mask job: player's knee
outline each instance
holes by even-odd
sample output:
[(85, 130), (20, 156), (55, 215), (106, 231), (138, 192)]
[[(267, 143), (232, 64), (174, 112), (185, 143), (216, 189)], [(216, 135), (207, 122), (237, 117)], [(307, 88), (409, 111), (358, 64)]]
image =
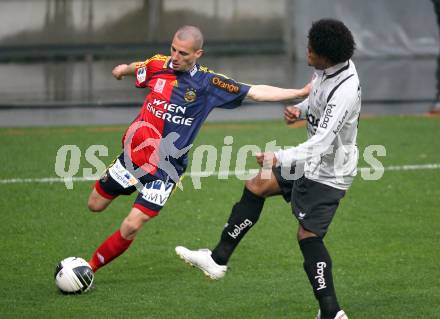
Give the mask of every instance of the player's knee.
[(98, 201), (91, 199), (89, 199), (88, 204), (88, 209), (92, 212), (100, 212), (104, 210), (105, 208), (105, 206), (101, 205)]
[(122, 236), (126, 239), (133, 239), (136, 235), (141, 229), (144, 223), (150, 219), (149, 217), (145, 216), (141, 218), (134, 217), (132, 216), (127, 216), (122, 223), (121, 228), (121, 232)]
[(246, 181), (245, 185), (247, 189), (256, 195), (264, 198), (270, 195), (270, 190), (265, 181), (261, 179), (258, 176)]
[(314, 237), (320, 237), (314, 233), (309, 231), (305, 229), (301, 226), (298, 227), (297, 236), (297, 240), (300, 241), (307, 238)]
[(123, 222), (121, 226), (121, 232), (124, 238), (128, 239), (135, 236), (140, 229), (141, 229), (142, 225), (126, 218)]

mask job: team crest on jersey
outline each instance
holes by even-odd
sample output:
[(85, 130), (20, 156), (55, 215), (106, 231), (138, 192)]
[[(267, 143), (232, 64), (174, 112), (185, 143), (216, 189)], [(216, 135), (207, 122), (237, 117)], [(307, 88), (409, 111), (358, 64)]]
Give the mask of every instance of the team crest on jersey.
[(192, 88), (188, 89), (187, 88), (186, 94), (185, 92), (184, 98), (187, 103), (191, 103), (195, 101), (197, 97), (196, 92), (196, 90)]

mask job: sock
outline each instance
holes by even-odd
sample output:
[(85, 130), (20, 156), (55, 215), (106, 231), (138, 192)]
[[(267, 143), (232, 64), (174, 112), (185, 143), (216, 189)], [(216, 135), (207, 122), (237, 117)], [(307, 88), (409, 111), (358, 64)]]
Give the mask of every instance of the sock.
[(319, 237), (311, 237), (298, 241), (304, 258), (304, 269), (312, 286), (314, 294), (320, 305), (322, 319), (334, 318), (337, 313), (340, 309), (337, 299), (333, 283), (332, 272), (332, 262), (329, 254), (321, 238)]
[(258, 220), (264, 204), (265, 198), (256, 195), (250, 191), (245, 186), (241, 199), (233, 207), (231, 214), (225, 227), (222, 233), (220, 241), (212, 252), (212, 257), (215, 262), (220, 265), (226, 265), (234, 250), (241, 240), (249, 230)]
[(100, 268), (109, 263), (114, 259), (123, 253), (129, 247), (133, 240), (127, 240), (123, 238), (121, 234), (119, 229), (105, 240), (98, 248), (94, 253), (88, 263), (89, 263), (95, 273), (99, 268)]

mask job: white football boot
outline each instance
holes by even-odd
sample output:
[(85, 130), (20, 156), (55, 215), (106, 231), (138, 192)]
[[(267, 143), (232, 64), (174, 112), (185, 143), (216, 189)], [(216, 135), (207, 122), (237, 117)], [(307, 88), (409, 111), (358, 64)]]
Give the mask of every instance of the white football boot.
[(177, 255), (187, 263), (198, 268), (203, 271), (205, 275), (214, 280), (218, 280), (225, 276), (227, 269), (227, 265), (219, 265), (212, 259), (211, 255), (211, 251), (208, 249), (190, 250), (182, 246), (177, 246), (175, 249)]
[[(340, 310), (336, 315), (334, 318), (335, 319), (348, 319), (348, 317), (343, 310)], [(316, 318), (317, 319), (321, 319), (321, 311), (319, 310), (317, 315)]]

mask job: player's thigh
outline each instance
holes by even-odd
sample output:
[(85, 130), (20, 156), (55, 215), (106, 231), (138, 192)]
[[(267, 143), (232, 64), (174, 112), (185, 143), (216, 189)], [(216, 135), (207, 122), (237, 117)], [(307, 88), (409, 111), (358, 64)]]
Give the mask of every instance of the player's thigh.
[(152, 176), (145, 176), (143, 189), (139, 193), (128, 216), (124, 220), (121, 226), (121, 233), (124, 238), (129, 239), (133, 239), (136, 234), (146, 222), (158, 215), (170, 196), (175, 186), (173, 182), (168, 182), (156, 179)]
[(157, 179), (153, 176), (145, 175), (142, 179), (143, 187), (139, 192), (135, 200), (131, 210), (127, 217), (124, 220), (120, 228), (123, 238), (130, 240), (134, 238), (143, 225), (151, 219), (159, 215), (160, 211), (166, 203), (176, 185), (172, 182), (168, 182)]
[(281, 194), (281, 189), (278, 183), (277, 179), (272, 170), (265, 170), (261, 169), (258, 173), (253, 179), (247, 180), (245, 184), (247, 189), (253, 193), (259, 196), (264, 197), (268, 197)]
[(160, 180), (153, 176), (145, 176), (143, 183), (143, 188), (139, 192), (134, 202), (133, 207), (137, 209), (143, 213), (143, 214), (152, 218), (157, 216), (165, 205), (172, 193), (176, 186), (174, 182)]
[(135, 185), (137, 181), (134, 177), (125, 167), (121, 154), (107, 169), (98, 181), (96, 181), (94, 188), (89, 197), (88, 206), (90, 210), (97, 212), (104, 210), (112, 201), (112, 200), (121, 195), (131, 195), (136, 189)]
[(98, 193), (95, 186), (89, 196), (88, 203), (88, 207), (91, 211), (95, 212), (99, 212), (104, 210), (112, 202), (113, 198), (111, 198), (105, 197)]
[(345, 191), (302, 177), (296, 181), (292, 193), (291, 203), (292, 205), (292, 211), (301, 226), (298, 230), (298, 239), (300, 240), (315, 235), (323, 238), (326, 234), (336, 212), (340, 202), (345, 195)]

